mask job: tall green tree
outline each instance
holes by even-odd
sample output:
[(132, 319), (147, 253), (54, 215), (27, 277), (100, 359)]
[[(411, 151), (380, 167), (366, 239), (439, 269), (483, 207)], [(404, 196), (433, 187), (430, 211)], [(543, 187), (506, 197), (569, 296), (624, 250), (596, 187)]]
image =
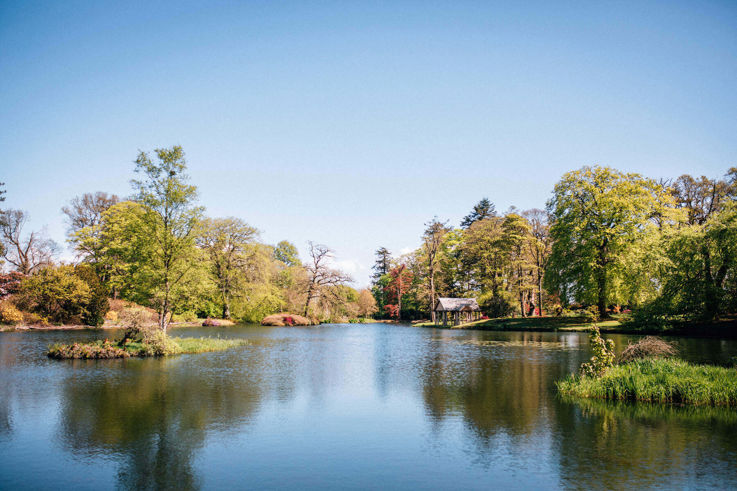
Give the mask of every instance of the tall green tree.
[(175, 146), (170, 149), (156, 149), (154, 160), (146, 152), (140, 152), (135, 162), (136, 166), (135, 171), (143, 177), (130, 181), (136, 193), (136, 200), (146, 208), (142, 218), (143, 232), (151, 240), (150, 273), (149, 281), (160, 318), (159, 324), (162, 331), (167, 329), (172, 309), (172, 290), (185, 276), (190, 268), (188, 261), (192, 254), (195, 237), (195, 228), (203, 214), (203, 208), (196, 206), (197, 190), (195, 186), (188, 183), (189, 179), (186, 173), (186, 163), (181, 146)]
[(292, 267), (301, 265), (298, 251), (295, 245), (286, 240), (283, 240), (278, 243), (274, 250), (273, 255), (276, 260), (281, 262), (288, 267)]
[(74, 232), (70, 239), (78, 256), (93, 267), (113, 298), (121, 297), (141, 303), (146, 303), (150, 293), (146, 284), (147, 272), (152, 263), (150, 259), (152, 242), (144, 230), (143, 220), (146, 210), (144, 206), (132, 201), (123, 201), (112, 206), (102, 213), (98, 223), (84, 227)]
[(435, 322), (436, 277), (439, 267), (440, 254), (442, 250), (442, 243), (445, 236), (451, 229), (446, 222), (440, 222), (436, 217), (427, 224), (422, 238), (423, 242), (424, 261), (427, 273), (426, 275), (428, 283), (428, 301), (432, 322)]
[(544, 274), (549, 260), (552, 246), (550, 237), (547, 213), (543, 210), (537, 209), (532, 209), (522, 213), (528, 222), (530, 227), (530, 231), (527, 242), (527, 246), (531, 264), (534, 266), (535, 281), (537, 292), (537, 301), (538, 311), (540, 316), (544, 315), (543, 304), (543, 291), (544, 293), (543, 282)]
[(594, 166), (566, 173), (555, 186), (553, 196), (548, 203), (548, 211), (552, 219), (550, 231), (553, 242), (551, 258), (545, 280), (550, 288), (561, 293), (563, 297), (571, 295), (580, 302), (597, 304), (601, 316), (606, 317), (609, 303), (620, 300), (612, 287), (629, 273), (622, 267), (631, 248), (648, 233), (650, 228), (656, 226), (656, 219), (665, 215), (667, 207), (673, 203), (664, 186), (634, 173), (624, 173), (608, 167)]
[(390, 251), (385, 247), (381, 247), (375, 251), (376, 260), (372, 268), (372, 286), (371, 290), (373, 294), (380, 312), (384, 312), (384, 306), (388, 301), (386, 288), (389, 282), (390, 278), (388, 274), (391, 267), (392, 259)]
[(197, 240), (198, 244), (207, 254), (210, 260), (210, 268), (222, 305), (222, 318), (231, 319), (231, 300), (243, 285), (244, 269), (248, 263), (248, 248), (258, 236), (257, 229), (248, 225), (241, 219), (230, 217), (228, 218), (208, 218), (203, 221), (200, 234)]

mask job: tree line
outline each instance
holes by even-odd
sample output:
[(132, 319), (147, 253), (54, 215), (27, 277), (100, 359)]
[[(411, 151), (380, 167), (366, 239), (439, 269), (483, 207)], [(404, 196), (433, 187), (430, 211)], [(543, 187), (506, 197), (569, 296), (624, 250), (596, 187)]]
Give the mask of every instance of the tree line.
[(630, 310), (635, 322), (666, 324), (678, 320), (714, 320), (737, 311), (737, 168), (732, 168), (720, 179), (684, 175), (672, 180), (657, 180), (603, 166), (585, 167), (562, 175), (544, 209), (518, 210), (514, 207), (500, 215), (487, 197), (478, 202), (457, 228), (435, 218), (426, 223), (418, 250), (394, 258), (386, 248), (377, 249), (371, 287), (382, 315), (406, 319), (434, 317), (433, 307), (439, 296), (477, 298), (484, 313), (490, 317), (562, 315), (581, 308), (599, 318)]
[(37, 231), (27, 231), (27, 212), (10, 208), (0, 210), (0, 254), (4, 263), (0, 283), (0, 317), (5, 321), (102, 323), (108, 308), (107, 298), (120, 299), (155, 309), (162, 330), (173, 320), (213, 317), (256, 323), (267, 315), (283, 311), (303, 314), (317, 321), (346, 321), (374, 315), (401, 319), (434, 318), (433, 307), (439, 296), (475, 297), (488, 317), (562, 315), (582, 309), (601, 317), (629, 310), (641, 322), (667, 323), (676, 320), (713, 320), (737, 312), (737, 167), (716, 179), (686, 175), (670, 180), (657, 180), (607, 167), (585, 167), (562, 175), (544, 209), (519, 210), (514, 207), (501, 214), (487, 197), (479, 201), (457, 227), (435, 217), (426, 223), (419, 249), (396, 258), (385, 248), (377, 249), (370, 291), (351, 288), (352, 277), (334, 267), (331, 248), (310, 241), (306, 261), (301, 259), (295, 246), (286, 240), (274, 245), (262, 243), (258, 229), (238, 217), (208, 217), (188, 176), (183, 150), (177, 146), (137, 155), (131, 195), (125, 199), (104, 192), (86, 193), (73, 199), (61, 209), (68, 223), (68, 240), (76, 256), (71, 265), (59, 262), (59, 246)]
[(223, 318), (246, 322), (258, 322), (268, 314), (282, 311), (297, 312), (318, 321), (345, 321), (371, 316), (376, 310), (375, 301), (369, 290), (358, 291), (348, 285), (353, 279), (332, 265), (333, 252), (328, 246), (309, 242), (309, 259), (302, 263), (295, 245), (285, 240), (273, 245), (263, 243), (256, 228), (237, 217), (208, 217), (197, 201), (197, 188), (189, 180), (183, 148), (175, 147), (140, 153), (135, 161), (136, 178), (131, 181), (132, 195), (126, 199), (103, 192), (87, 193), (74, 198), (62, 210), (68, 222), (68, 241), (75, 253), (74, 265), (57, 262), (59, 247), (40, 232), (25, 232), (28, 215), (21, 210), (5, 209), (0, 213), (0, 251), (6, 271), (0, 278), (0, 320), (18, 322), (48, 322), (101, 324), (108, 309), (108, 298), (121, 299), (153, 309), (158, 313), (159, 327), (165, 331), (172, 319)]

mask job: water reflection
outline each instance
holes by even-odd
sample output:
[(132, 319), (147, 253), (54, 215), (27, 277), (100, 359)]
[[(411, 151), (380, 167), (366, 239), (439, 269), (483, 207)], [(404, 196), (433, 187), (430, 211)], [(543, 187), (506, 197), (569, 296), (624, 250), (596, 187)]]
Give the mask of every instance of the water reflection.
[[(563, 400), (555, 393), (554, 382), (574, 370), (589, 355), (587, 336), (576, 333), (471, 332), (376, 325), (288, 329), (230, 328), (215, 333), (250, 338), (251, 346), (229, 351), (164, 359), (57, 362), (43, 358), (44, 346), (62, 336), (99, 337), (99, 332), (68, 334), (2, 333), (0, 340), (0, 453), (10, 456), (0, 463), (0, 487), (53, 487), (78, 482), (80, 475), (96, 477), (96, 487), (143, 488), (257, 487), (314, 487), (375, 486), (378, 478), (397, 487), (624, 487), (737, 487), (737, 411), (726, 409), (682, 408)], [(736, 343), (711, 340), (678, 340), (686, 357), (730, 357), (737, 353)], [(62, 463), (28, 462), (28, 455), (42, 451)], [(617, 349), (625, 348), (629, 337), (617, 336)], [(185, 334), (211, 335), (214, 331), (194, 330)], [(65, 467), (76, 469), (59, 482)], [(46, 467), (49, 477), (37, 471)]]
[[(209, 373), (217, 358), (196, 370), (188, 369), (176, 370), (172, 365), (188, 363), (183, 357), (164, 360), (130, 360), (107, 363), (125, 365), (123, 374), (105, 367), (103, 375), (92, 379), (85, 373), (67, 378), (62, 389), (61, 441), (74, 452), (93, 457), (97, 455), (118, 455), (121, 464), (117, 477), (119, 486), (126, 488), (197, 488), (199, 483), (192, 463), (196, 452), (205, 442), (208, 430), (219, 426), (234, 429), (248, 420), (258, 408), (262, 386), (252, 380)], [(74, 362), (75, 371), (100, 370), (93, 362)]]
[(683, 407), (588, 400), (563, 400), (559, 406), (555, 428), (562, 480), (567, 485), (576, 485), (586, 478), (602, 487), (655, 487), (668, 487), (667, 483), (677, 482), (679, 487), (701, 488), (710, 487), (725, 489), (737, 486), (736, 450), (737, 430), (737, 411), (726, 408)]

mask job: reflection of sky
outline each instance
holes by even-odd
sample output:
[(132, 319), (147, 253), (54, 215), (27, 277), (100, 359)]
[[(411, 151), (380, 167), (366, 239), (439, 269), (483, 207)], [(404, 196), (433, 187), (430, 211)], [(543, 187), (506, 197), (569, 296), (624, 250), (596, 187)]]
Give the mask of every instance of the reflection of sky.
[[(233, 328), (216, 331), (221, 335), (246, 336), (253, 344), (243, 349), (157, 360), (57, 362), (41, 356), (49, 338), (42, 333), (0, 333), (0, 408), (8, 415), (9, 429), (0, 433), (0, 488), (26, 486), (99, 488), (158, 485), (157, 476), (184, 486), (221, 487), (367, 488), (379, 486), (425, 488), (551, 487), (569, 485), (648, 484), (647, 468), (656, 469), (662, 482), (676, 487), (694, 485), (693, 473), (708, 466), (710, 484), (737, 484), (730, 458), (737, 450), (737, 425), (718, 412), (709, 415), (679, 411), (649, 415), (648, 410), (585, 408), (559, 400), (552, 385), (589, 356), (585, 333), (476, 332), (424, 329), (386, 325), (363, 325), (294, 329)], [(737, 343), (710, 340), (684, 340), (692, 353), (737, 354)], [(68, 334), (74, 336), (100, 336), (92, 332)], [(624, 337), (616, 339), (618, 346), (627, 345)]]

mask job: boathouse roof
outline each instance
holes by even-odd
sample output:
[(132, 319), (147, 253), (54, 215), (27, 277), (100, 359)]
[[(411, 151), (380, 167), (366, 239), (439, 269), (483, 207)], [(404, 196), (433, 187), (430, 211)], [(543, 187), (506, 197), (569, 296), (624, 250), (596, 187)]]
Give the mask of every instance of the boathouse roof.
[(480, 310), (476, 299), (472, 298), (459, 298), (439, 297), (435, 307), (435, 311), (476, 311)]

